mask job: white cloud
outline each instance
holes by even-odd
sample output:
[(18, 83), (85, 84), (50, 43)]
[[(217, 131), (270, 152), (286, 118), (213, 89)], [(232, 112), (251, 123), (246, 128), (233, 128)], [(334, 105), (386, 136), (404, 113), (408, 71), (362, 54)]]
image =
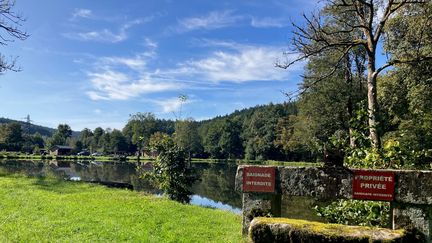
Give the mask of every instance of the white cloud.
[(79, 18), (77, 17), (84, 18), (88, 18), (92, 16), (92, 11), (88, 9), (75, 9), (73, 13), (72, 12), (72, 17), (75, 18)]
[[(233, 44), (229, 45), (231, 49), (213, 52), (209, 57), (198, 60), (192, 60), (182, 63), (178, 69), (172, 70), (173, 73), (177, 73), (178, 75), (195, 76), (198, 78), (215, 82), (221, 82), (221, 81), (242, 83), (240, 82), (256, 81), (286, 80), (290, 73), (286, 70), (275, 67), (275, 63), (282, 54), (282, 50), (276, 47), (254, 46), (248, 46), (231, 43)], [(301, 64), (296, 67), (300, 68)]]
[(100, 72), (88, 73), (92, 85), (94, 90), (86, 93), (92, 100), (127, 100), (143, 94), (174, 90), (181, 88), (181, 86), (175, 83), (158, 81), (151, 80), (151, 76), (143, 76), (136, 78), (132, 78), (124, 73), (111, 70), (107, 70)]
[(122, 65), (126, 66), (131, 69), (138, 70), (138, 71), (143, 69), (144, 68), (146, 64), (146, 60), (144, 59), (142, 55), (138, 55), (134, 58), (120, 57), (101, 57), (100, 62), (105, 64), (108, 65)]
[(213, 11), (208, 14), (204, 16), (194, 17), (182, 19), (177, 22), (179, 22), (178, 31), (182, 32), (186, 31), (190, 31), (200, 29), (214, 29), (226, 27), (230, 26), (234, 24), (243, 18), (242, 16), (232, 15), (233, 11), (227, 10), (222, 12), (218, 11)]
[(106, 28), (101, 30), (84, 32), (72, 33), (66, 33), (62, 35), (67, 38), (85, 41), (94, 41), (101, 42), (116, 43), (121, 42), (125, 40), (129, 37), (128, 34), (128, 29), (129, 29), (135, 25), (142, 23), (142, 21), (140, 20), (133, 20), (135, 21), (131, 21), (124, 24), (115, 32)]
[(287, 21), (283, 19), (280, 19), (267, 17), (259, 19), (259, 18), (252, 17), (251, 22), (251, 26), (257, 28), (264, 28), (275, 27), (279, 28), (284, 27), (287, 25)]
[(155, 72), (149, 71), (146, 66), (147, 62), (150, 57), (144, 52), (133, 57), (100, 57), (94, 64), (94, 70), (87, 73), (92, 89), (86, 93), (93, 100), (126, 100), (137, 97), (144, 94), (167, 91), (177, 90), (183, 87), (183, 84), (180, 84), (173, 81), (162, 80), (156, 76)]
[(128, 38), (126, 32), (122, 31), (118, 33), (114, 33), (107, 29), (104, 29), (100, 31), (92, 31), (88, 32), (76, 33), (76, 39), (78, 39), (86, 41), (91, 41), (108, 42), (115, 43), (123, 41)]
[[(131, 57), (121, 57), (117, 56), (101, 57), (93, 64), (94, 68), (87, 73), (91, 86), (87, 93), (88, 97), (93, 100), (126, 100), (158, 92), (167, 92), (209, 88), (214, 89), (221, 88), (220, 82), (228, 83), (232, 82), (239, 83), (254, 81), (279, 81), (288, 80), (293, 72), (303, 69), (303, 63), (298, 63), (288, 71), (275, 67), (275, 63), (283, 54), (281, 47), (272, 46), (244, 45), (233, 42), (221, 41), (203, 41), (204, 45), (211, 46), (219, 50), (210, 53), (206, 58), (192, 59), (178, 63), (175, 68), (149, 68), (147, 64), (155, 58), (144, 52)], [(162, 107), (165, 113), (177, 109), (179, 105), (178, 100), (168, 100), (153, 102)], [(156, 48), (157, 44), (149, 40), (148, 49)]]
[(148, 47), (148, 48), (153, 50), (158, 48), (158, 43), (154, 41), (149, 38), (145, 38), (144, 41), (144, 46)]
[(161, 108), (163, 113), (165, 113), (176, 112), (180, 110), (181, 106), (193, 102), (189, 100), (183, 101), (182, 101), (181, 101), (178, 97), (174, 98), (163, 100), (158, 100), (152, 101), (156, 104)]

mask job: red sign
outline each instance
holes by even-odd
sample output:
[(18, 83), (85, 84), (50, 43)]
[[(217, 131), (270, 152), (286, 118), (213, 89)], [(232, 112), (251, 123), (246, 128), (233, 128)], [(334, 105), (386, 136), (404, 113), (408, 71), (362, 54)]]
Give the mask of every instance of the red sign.
[(394, 198), (394, 193), (395, 177), (393, 172), (370, 171), (354, 170), (353, 187), (353, 198), (356, 199), (372, 200), (387, 201), (392, 201)]
[(274, 192), (275, 188), (275, 167), (243, 167), (243, 192)]

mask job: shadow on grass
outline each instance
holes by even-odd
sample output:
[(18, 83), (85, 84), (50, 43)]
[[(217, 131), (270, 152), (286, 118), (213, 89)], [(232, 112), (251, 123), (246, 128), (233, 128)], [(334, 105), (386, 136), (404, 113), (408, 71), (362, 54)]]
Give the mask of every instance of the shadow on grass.
[(79, 193), (83, 191), (83, 189), (81, 185), (84, 183), (80, 182), (69, 182), (55, 177), (43, 176), (38, 176), (32, 184), (38, 188), (38, 189), (52, 192), (60, 194), (72, 194)]
[(83, 188), (80, 186), (81, 182), (68, 182), (54, 175), (29, 175), (25, 173), (13, 172), (7, 170), (3, 168), (0, 168), (0, 177), (18, 179), (18, 180), (23, 179), (31, 181), (27, 184), (34, 186), (38, 189), (42, 190), (49, 191), (61, 194), (70, 194), (82, 192)]

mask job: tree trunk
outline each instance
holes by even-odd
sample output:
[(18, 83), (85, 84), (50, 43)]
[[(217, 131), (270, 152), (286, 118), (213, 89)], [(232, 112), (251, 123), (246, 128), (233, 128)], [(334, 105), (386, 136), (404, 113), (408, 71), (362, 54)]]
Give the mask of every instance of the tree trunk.
[(353, 136), (354, 131), (350, 124), (349, 125), (349, 120), (353, 118), (353, 108), (352, 93), (352, 83), (353, 79), (352, 78), (351, 65), (351, 61), (349, 55), (348, 56), (347, 54), (345, 62), (346, 62), (345, 70), (346, 68), (344, 78), (349, 90), (348, 100), (347, 103), (348, 123), (349, 138), (350, 148), (354, 148), (355, 146), (355, 140)]
[(372, 148), (380, 148), (380, 138), (377, 129), (378, 125), (377, 116), (378, 111), (377, 98), (377, 87), (376, 83), (377, 79), (375, 63), (375, 47), (373, 50), (368, 53), (368, 66), (367, 85), (368, 107), (368, 120), (369, 130), (370, 134), (369, 134), (372, 144)]

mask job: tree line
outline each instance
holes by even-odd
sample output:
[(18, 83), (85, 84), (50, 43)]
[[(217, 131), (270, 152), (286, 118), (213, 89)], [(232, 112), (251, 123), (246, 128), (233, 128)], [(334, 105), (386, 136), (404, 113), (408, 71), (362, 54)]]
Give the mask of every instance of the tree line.
[(49, 149), (56, 145), (67, 145), (72, 147), (75, 152), (86, 150), (90, 152), (100, 152), (106, 154), (135, 154), (139, 151), (147, 151), (151, 141), (157, 139), (163, 134), (171, 135), (177, 144), (187, 153), (188, 157), (200, 158), (265, 160), (269, 159), (278, 160), (305, 160), (311, 158), (310, 154), (299, 151), (285, 151), (281, 143), (280, 131), (283, 127), (285, 118), (297, 114), (297, 102), (288, 102), (283, 104), (275, 104), (263, 105), (241, 110), (225, 116), (219, 116), (213, 119), (202, 121), (195, 121), (191, 119), (172, 120), (158, 119), (151, 113), (137, 113), (131, 116), (122, 130), (97, 127), (93, 130), (86, 128), (79, 132), (77, 136), (72, 136), (72, 130), (68, 124), (60, 124), (51, 136), (43, 136), (38, 133), (30, 134), (26, 133), (23, 128), (26, 125), (16, 122), (5, 123), (0, 125), (0, 150), (31, 152), (37, 153), (42, 148)]
[(17, 124), (1, 125), (0, 130), (0, 149), (29, 151), (42, 147), (48, 148), (56, 144), (67, 144), (79, 151), (84, 149), (106, 153), (133, 153), (146, 150), (151, 141), (160, 138), (165, 134), (173, 137), (176, 142), (190, 157), (226, 159), (275, 160), (321, 160), (331, 153), (340, 155), (348, 165), (366, 167), (427, 167), (432, 160), (432, 30), (432, 1), (362, 1), (338, 0), (324, 2), (323, 7), (311, 16), (304, 15), (304, 26), (294, 24), (293, 38), (289, 50), (295, 55), (287, 55), (287, 62), (277, 62), (277, 67), (286, 68), (299, 61), (306, 61), (305, 71), (297, 91), (287, 94), (290, 101), (283, 104), (272, 104), (246, 109), (205, 121), (195, 121), (191, 119), (165, 120), (156, 118), (152, 113), (139, 113), (132, 115), (122, 130), (97, 128), (93, 130), (83, 129), (78, 137), (71, 136), (70, 127), (62, 123), (51, 137), (23, 133)]

